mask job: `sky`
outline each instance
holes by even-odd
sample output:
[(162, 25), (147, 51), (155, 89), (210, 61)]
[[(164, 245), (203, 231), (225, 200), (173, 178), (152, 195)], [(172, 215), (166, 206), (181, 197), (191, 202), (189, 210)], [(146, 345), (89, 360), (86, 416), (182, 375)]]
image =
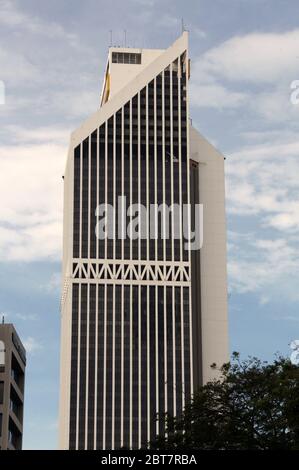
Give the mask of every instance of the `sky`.
[(290, 356), (289, 343), (299, 337), (299, 244), (298, 240), (299, 224), (299, 105), (291, 102), (291, 83), (299, 78), (299, 2), (295, 0), (112, 0), (53, 0), (49, 2), (37, 0), (0, 0), (0, 97), (5, 86), (5, 103), (0, 105), (0, 310), (8, 322), (13, 322), (27, 349), (28, 361), (26, 383), (24, 449), (53, 449), (57, 448), (60, 327), (60, 274), (61, 268), (63, 176), (70, 133), (98, 108), (101, 88), (111, 31), (113, 45), (123, 45), (125, 29), (127, 33), (127, 44), (132, 47), (166, 48), (181, 34), (182, 22), (190, 32), (190, 54), (192, 62), (190, 87), (191, 115), (194, 126), (224, 154), (226, 170), (229, 296), (230, 351), (239, 351), (244, 358), (251, 354), (272, 362), (277, 353)]

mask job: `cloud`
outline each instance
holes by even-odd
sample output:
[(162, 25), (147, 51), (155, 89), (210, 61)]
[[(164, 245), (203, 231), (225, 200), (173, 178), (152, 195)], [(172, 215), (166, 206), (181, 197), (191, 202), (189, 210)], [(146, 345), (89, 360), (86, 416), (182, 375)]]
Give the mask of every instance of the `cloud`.
[(62, 242), (62, 222), (35, 223), (32, 226), (26, 227), (24, 220), (22, 227), (17, 226), (11, 229), (6, 229), (0, 228), (0, 254), (3, 261), (19, 261), (28, 262), (47, 259), (50, 260), (59, 260), (61, 256)]
[[(59, 259), (61, 253), (62, 235), (62, 199), (63, 183), (62, 178), (66, 160), (67, 146), (42, 142), (29, 144), (4, 146), (0, 147), (0, 163), (1, 167), (0, 184), (0, 197), (2, 202), (0, 209), (0, 255), (3, 260), (10, 261), (31, 261), (43, 259)], [(38, 131), (36, 137), (30, 132), (30, 140), (37, 140), (43, 137), (44, 130)]]
[(298, 53), (299, 29), (283, 33), (253, 33), (243, 36), (236, 36), (209, 50), (202, 55), (194, 64), (194, 71), (198, 78), (216, 77), (225, 79), (234, 82), (240, 81), (250, 83), (259, 84), (263, 83), (272, 84), (284, 79), (287, 76), (291, 76), (296, 77), (298, 73)]
[(191, 88), (193, 92), (194, 106), (216, 108), (220, 110), (227, 108), (237, 108), (246, 107), (247, 112), (260, 115), (270, 121), (282, 122), (286, 120), (298, 119), (299, 111), (299, 106), (294, 106), (290, 101), (291, 92), (290, 83), (298, 77), (299, 57), (298, 49), (299, 37), (299, 29), (291, 31), (280, 33), (252, 33), (242, 36), (235, 36), (212, 48), (193, 60), (192, 69), (192, 84)]
[[(38, 77), (40, 77), (38, 67), (31, 62), (25, 55), (19, 52), (14, 51), (13, 55), (10, 49), (6, 47), (0, 46), (0, 50), (1, 78), (5, 83), (6, 85), (13, 86), (21, 82), (24, 84), (30, 82), (30, 83), (35, 82)], [(10, 90), (8, 86), (6, 86), (7, 90), (6, 89), (7, 95)]]
[(25, 348), (27, 354), (31, 354), (34, 355), (36, 351), (42, 349), (42, 345), (36, 339), (32, 337), (27, 337), (23, 342), (23, 344)]
[(98, 89), (86, 90), (84, 89), (78, 90), (77, 94), (74, 90), (69, 91), (65, 89), (53, 92), (52, 99), (50, 99), (47, 108), (47, 112), (58, 113), (62, 115), (65, 114), (69, 117), (74, 118), (80, 118), (82, 120), (97, 110), (97, 102), (99, 104), (100, 94)]
[(37, 320), (37, 316), (33, 314), (26, 314), (18, 313), (14, 315), (16, 318), (25, 322), (29, 321), (33, 321)]
[(190, 30), (192, 33), (192, 35), (196, 35), (198, 37), (202, 39), (205, 39), (207, 37), (207, 33), (202, 29), (196, 26), (192, 25), (190, 28)]
[(270, 298), (270, 297), (263, 295), (260, 298), (260, 305), (265, 305), (269, 304), (271, 299)]
[(237, 152), (229, 154), (226, 162), (228, 211), (232, 214), (243, 216), (253, 215), (262, 217), (261, 222), (264, 227), (270, 227), (285, 233), (299, 232), (299, 184), (297, 176), (299, 171), (299, 143), (294, 136), (288, 140), (284, 141), (282, 132), (281, 139), (272, 140), (272, 143), (250, 145)]
[(7, 139), (11, 141), (19, 142), (23, 145), (28, 144), (44, 143), (49, 144), (49, 143), (67, 145), (69, 140), (72, 129), (68, 128), (59, 128), (47, 126), (35, 128), (27, 128), (14, 125), (5, 125), (0, 130), (0, 135), (3, 139)]
[[(66, 27), (54, 21), (49, 20), (30, 12), (29, 8), (10, 0), (0, 0), (0, 26), (3, 39), (0, 49), (0, 79), (4, 82), (6, 90), (6, 105), (0, 107), (0, 118), (4, 120), (5, 124), (31, 121), (35, 121), (35, 126), (47, 126), (51, 122), (62, 122), (71, 121), (72, 129), (77, 126), (78, 122), (97, 109), (99, 100), (100, 88), (98, 73), (101, 60), (95, 52), (96, 46), (86, 44), (84, 40), (77, 35), (77, 28), (73, 27), (74, 32)], [(8, 36), (10, 41), (4, 40)]]
[(77, 43), (78, 39), (75, 34), (67, 32), (61, 25), (56, 22), (44, 22), (41, 18), (31, 14), (26, 13), (15, 1), (9, 0), (0, 0), (0, 11), (1, 9), (0, 23), (3, 26), (9, 27), (14, 29), (16, 28), (26, 30), (34, 34), (43, 35), (52, 38), (54, 37), (67, 40), (73, 45)]
[(48, 292), (60, 292), (62, 279), (61, 274), (61, 272), (56, 272), (55, 274), (54, 272), (48, 282), (41, 285), (40, 284), (40, 289), (44, 291), (46, 290)]
[(261, 232), (249, 232), (245, 236), (235, 232), (229, 232), (229, 238), (230, 242), (229, 247), (229, 256), (228, 269), (230, 290), (241, 294), (250, 293), (256, 293), (260, 295), (260, 303), (265, 304), (276, 298), (283, 298), (289, 301), (298, 301), (299, 297), (296, 280), (299, 275), (299, 255), (298, 248), (294, 240), (288, 240), (284, 238), (273, 238), (261, 239)]
[(153, 7), (155, 4), (155, 0), (131, 0), (132, 3), (135, 4), (139, 5), (143, 7)]
[(283, 299), (288, 302), (299, 301), (297, 281), (299, 276), (299, 246), (298, 242), (299, 222), (299, 184), (297, 176), (299, 171), (299, 147), (296, 132), (289, 130), (273, 129), (248, 132), (244, 137), (248, 142), (238, 151), (229, 153), (226, 162), (227, 196), (227, 211), (231, 221), (239, 231), (229, 232), (229, 260), (228, 267), (231, 291), (239, 293), (256, 293), (260, 298), (260, 304), (264, 305), (275, 299)]
[(0, 320), (2, 321), (2, 317), (4, 316), (6, 324), (8, 322), (14, 323), (13, 322), (16, 320), (20, 320), (25, 322), (29, 321), (33, 321), (37, 320), (37, 316), (34, 314), (24, 313), (16, 312), (18, 313), (10, 312), (3, 312), (2, 311)]
[(193, 106), (198, 107), (205, 107), (218, 109), (227, 108), (237, 108), (247, 101), (247, 94), (232, 91), (219, 84), (212, 84), (200, 85), (195, 83), (191, 85), (190, 90), (190, 94)]

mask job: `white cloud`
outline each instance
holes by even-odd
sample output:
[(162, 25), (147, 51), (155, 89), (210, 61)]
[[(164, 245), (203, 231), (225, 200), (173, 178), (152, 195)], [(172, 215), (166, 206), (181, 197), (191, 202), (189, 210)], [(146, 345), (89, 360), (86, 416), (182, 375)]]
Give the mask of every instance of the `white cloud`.
[[(299, 106), (292, 103), (290, 99), (291, 93), (289, 83), (291, 79), (291, 76), (290, 79), (278, 84), (263, 91), (252, 93), (250, 99), (247, 100), (251, 111), (260, 115), (264, 119), (275, 124), (298, 121), (299, 115)], [(298, 63), (298, 71), (299, 69), (299, 61)]]
[(15, 316), (16, 318), (25, 322), (29, 321), (33, 321), (37, 320), (37, 316), (33, 314), (28, 314), (16, 313)]
[(39, 71), (37, 67), (30, 61), (26, 58), (24, 54), (15, 51), (12, 54), (10, 48), (0, 46), (0, 52), (1, 80), (3, 80), (6, 85), (7, 100), (8, 98), (11, 86), (23, 82), (22, 84), (35, 82), (38, 77), (40, 77)]
[(262, 295), (260, 298), (260, 305), (265, 305), (269, 304), (271, 299), (270, 298), (269, 296)]
[(1, 312), (0, 319), (1, 323), (2, 321), (3, 316), (4, 318), (6, 323), (9, 322), (13, 323), (16, 319), (19, 320), (26, 321), (24, 322), (31, 321), (35, 321), (37, 318), (38, 317), (34, 314), (23, 313), (5, 312)]
[(0, 250), (1, 258), (6, 261), (33, 261), (45, 259), (56, 260), (60, 259), (60, 257), (62, 246), (62, 222), (54, 222), (52, 223), (38, 223), (28, 227), (24, 226), (20, 227), (17, 226), (13, 229), (7, 230), (3, 237), (3, 229), (0, 227)]
[(59, 113), (62, 114), (64, 113), (73, 118), (81, 118), (83, 121), (83, 118), (88, 116), (93, 113), (98, 109), (98, 105), (100, 98), (100, 94), (98, 89), (88, 90), (82, 89), (77, 93), (73, 90), (69, 91), (65, 89), (57, 91), (53, 92), (53, 99), (49, 101), (47, 108), (47, 112)]
[(3, 260), (26, 261), (49, 258), (56, 259), (60, 258), (62, 238), (62, 199), (63, 183), (62, 179), (66, 159), (67, 147), (63, 145), (45, 143), (14, 146), (1, 146), (0, 151), (0, 163), (1, 167), (0, 184), (0, 197), (2, 202), (0, 209), (0, 255)]
[(131, 0), (133, 4), (141, 5), (143, 7), (153, 7), (155, 4), (155, 0)]
[(299, 147), (296, 133), (290, 130), (286, 131), (272, 129), (265, 132), (259, 131), (245, 136), (251, 143), (239, 151), (229, 155), (226, 161), (227, 183), (227, 210), (229, 214), (235, 216), (239, 227), (244, 231), (246, 226), (249, 232), (241, 235), (237, 233), (229, 233), (229, 261), (228, 266), (230, 282), (230, 289), (234, 292), (245, 293), (256, 292), (260, 297), (260, 304), (264, 305), (275, 298), (284, 299), (288, 301), (298, 301), (299, 253), (298, 241), (299, 223), (299, 184), (297, 176), (299, 172)]
[(229, 234), (230, 241), (228, 266), (230, 290), (242, 294), (255, 292), (259, 294), (261, 304), (269, 303), (274, 298), (284, 298), (290, 301), (298, 301), (299, 297), (296, 280), (299, 275), (299, 253), (295, 241), (281, 238), (260, 239), (261, 234), (253, 232), (244, 236), (234, 233)]
[(177, 17), (169, 13), (165, 14), (163, 14), (156, 17), (156, 24), (161, 27), (168, 28), (178, 28), (181, 22), (181, 20)]
[[(193, 24), (190, 28), (192, 35), (195, 35), (202, 39), (205, 39), (207, 37), (207, 33), (202, 29), (196, 26), (193, 26)], [(189, 25), (188, 28), (189, 30)]]
[(215, 109), (230, 108), (236, 108), (240, 106), (247, 101), (247, 96), (243, 93), (235, 92), (226, 88), (219, 84), (212, 84), (200, 85), (195, 83), (191, 85), (190, 90), (190, 94), (191, 100), (193, 106), (215, 108)]
[(1, 9), (0, 23), (4, 26), (26, 30), (32, 33), (47, 36), (51, 38), (55, 37), (67, 40), (72, 44), (76, 44), (78, 40), (76, 35), (69, 33), (59, 24), (55, 22), (45, 22), (39, 17), (26, 13), (15, 1), (9, 0), (0, 0), (0, 11)]
[(23, 342), (23, 344), (27, 353), (29, 354), (33, 354), (37, 351), (43, 348), (42, 347), (42, 346), (35, 338), (31, 337), (27, 337)]
[(5, 106), (0, 106), (0, 118), (6, 122), (27, 122), (28, 114), (32, 120), (38, 118), (39, 125), (48, 124), (50, 116), (52, 122), (63, 122), (72, 119), (77, 121), (70, 124), (75, 128), (78, 118), (82, 119), (97, 109), (99, 100), (100, 88), (98, 73), (101, 60), (95, 52), (96, 46), (86, 45), (83, 39), (56, 22), (31, 13), (29, 8), (10, 0), (0, 0), (0, 26), (3, 39), (0, 49), (0, 79), (4, 82), (6, 90), (6, 99)]
[(298, 119), (299, 111), (299, 106), (294, 106), (290, 101), (291, 92), (290, 85), (292, 81), (299, 78), (299, 55), (298, 51), (299, 29), (283, 33), (253, 33), (246, 35), (233, 37), (207, 51), (193, 61), (192, 70), (192, 84), (194, 107), (229, 108), (246, 107), (247, 111), (260, 115), (270, 121), (282, 122), (286, 120)]
[(2, 136), (8, 138), (12, 141), (18, 142), (22, 142), (22, 145), (26, 144), (47, 143), (68, 145), (69, 137), (72, 131), (72, 129), (59, 128), (51, 127), (27, 128), (14, 125), (8, 125), (4, 126), (0, 129), (0, 135), (4, 135)]
[(282, 80), (287, 76), (291, 76), (295, 78), (298, 74), (298, 56), (299, 30), (289, 31), (291, 32), (279, 33), (253, 33), (243, 36), (236, 36), (209, 50), (195, 62), (194, 71), (198, 78), (217, 77), (224, 78), (230, 81), (240, 81), (251, 82), (255, 84), (267, 83), (272, 84)]
[(238, 152), (230, 154), (226, 161), (228, 210), (231, 214), (244, 215), (258, 215), (262, 217), (261, 224), (266, 227), (271, 227), (286, 233), (299, 230), (299, 184), (297, 176), (299, 171), (299, 161), (297, 156), (299, 152), (299, 145), (297, 140), (283, 141), (282, 135), (282, 142), (275, 140), (271, 143), (251, 145)]
[(45, 290), (49, 292), (56, 292), (56, 291), (60, 292), (61, 286), (61, 281), (62, 279), (61, 272), (55, 272), (57, 273), (53, 273), (50, 279), (47, 283), (42, 284), (40, 287), (41, 290)]

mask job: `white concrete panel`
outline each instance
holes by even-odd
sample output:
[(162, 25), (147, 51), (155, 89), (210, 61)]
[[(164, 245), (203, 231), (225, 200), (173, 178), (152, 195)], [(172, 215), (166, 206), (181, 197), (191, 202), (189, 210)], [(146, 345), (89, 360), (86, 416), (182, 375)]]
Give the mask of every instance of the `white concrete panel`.
[[(160, 56), (166, 51), (158, 49), (146, 49), (124, 48), (120, 47), (118, 48), (109, 48), (109, 68), (110, 88), (110, 92), (109, 101), (119, 92), (131, 82), (146, 68), (156, 59)], [(121, 64), (112, 62), (112, 52), (136, 53), (140, 53), (142, 57), (141, 60), (141, 64)]]
[(229, 360), (227, 299), (226, 238), (225, 198), (224, 177), (224, 157), (190, 125), (190, 158), (199, 163), (199, 186), (200, 202), (203, 206), (203, 231), (204, 235), (203, 244), (200, 255), (201, 269), (201, 310), (202, 341), (203, 383), (220, 375), (209, 367), (213, 363), (221, 365)]

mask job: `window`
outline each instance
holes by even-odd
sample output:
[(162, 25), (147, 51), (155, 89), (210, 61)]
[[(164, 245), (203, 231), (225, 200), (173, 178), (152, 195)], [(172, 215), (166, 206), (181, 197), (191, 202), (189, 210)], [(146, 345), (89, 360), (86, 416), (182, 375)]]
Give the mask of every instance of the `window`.
[(19, 388), (21, 392), (22, 394), (24, 390), (24, 374), (20, 366), (18, 361), (13, 353), (12, 352), (11, 367), (11, 377), (15, 382)]
[(12, 419), (11, 420), (11, 416), (9, 419), (9, 431), (8, 435), (9, 439), (9, 446), (16, 450), (21, 450), (22, 446), (22, 435)]
[(21, 423), (22, 423), (23, 417), (23, 405), (21, 400), (20, 399), (13, 386), (11, 386), (10, 393), (10, 410), (13, 412), (20, 422)]
[(112, 63), (117, 63), (121, 64), (125, 63), (126, 64), (141, 64), (141, 53), (129, 53), (117, 52), (113, 52), (112, 55)]
[(2, 405), (4, 400), (4, 383), (2, 380), (0, 383), (0, 405)]
[(3, 341), (0, 341), (0, 366), (5, 366), (5, 345)]

